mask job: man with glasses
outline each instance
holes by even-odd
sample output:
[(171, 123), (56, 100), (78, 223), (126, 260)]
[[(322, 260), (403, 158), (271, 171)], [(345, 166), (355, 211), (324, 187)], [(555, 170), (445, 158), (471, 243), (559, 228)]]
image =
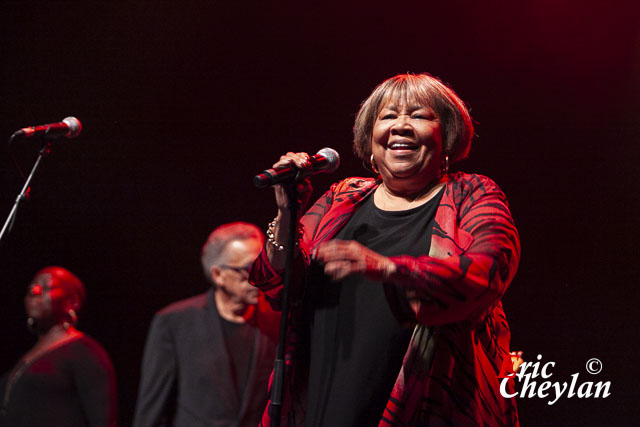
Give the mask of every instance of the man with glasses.
[(248, 269), (260, 252), (264, 242), (264, 236), (255, 225), (238, 222), (222, 225), (213, 231), (203, 246), (201, 260), (205, 275), (213, 285), (208, 292), (172, 304), (158, 312), (153, 319), (148, 336), (142, 363), (142, 371), (134, 423), (136, 427), (167, 425), (195, 427), (200, 426), (257, 425), (268, 400), (268, 380), (274, 361), (279, 323), (279, 316), (271, 310), (260, 292), (248, 283)]

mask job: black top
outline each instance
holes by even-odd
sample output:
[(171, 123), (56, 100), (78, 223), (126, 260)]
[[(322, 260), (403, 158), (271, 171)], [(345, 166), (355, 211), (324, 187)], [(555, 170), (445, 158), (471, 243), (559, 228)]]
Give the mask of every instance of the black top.
[(254, 327), (247, 323), (237, 323), (228, 321), (220, 316), (226, 349), (229, 356), (231, 376), (238, 398), (241, 399), (244, 393), (246, 386), (253, 354), (256, 332)]
[(75, 427), (96, 426), (116, 426), (116, 401), (115, 377), (112, 365), (106, 353), (99, 343), (88, 336), (84, 335), (76, 339), (71, 340), (45, 353), (27, 365), (17, 366), (14, 371), (19, 370), (20, 375), (15, 377), (7, 395), (7, 374), (0, 381), (0, 393), (3, 405), (0, 417), (0, 426), (14, 427), (63, 426)]
[[(359, 275), (350, 276), (339, 282), (331, 282), (317, 266), (312, 266), (309, 277), (308, 297), (310, 369), (306, 422), (307, 426), (365, 426), (378, 425), (401, 366), (412, 332), (413, 315), (402, 291), (394, 286), (371, 281)], [(385, 256), (409, 255), (416, 256), (428, 254), (436, 210), (442, 195), (442, 190), (436, 197), (421, 206), (403, 211), (384, 211), (375, 207), (372, 195), (362, 205), (335, 238), (343, 240), (354, 240)], [(396, 299), (404, 311), (392, 313), (389, 298)]]

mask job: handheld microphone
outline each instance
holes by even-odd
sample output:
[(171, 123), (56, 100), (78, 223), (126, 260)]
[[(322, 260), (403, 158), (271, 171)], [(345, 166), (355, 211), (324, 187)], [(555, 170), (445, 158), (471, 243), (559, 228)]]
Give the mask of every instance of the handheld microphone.
[(59, 137), (74, 138), (78, 136), (82, 129), (82, 124), (77, 118), (70, 116), (61, 121), (62, 122), (23, 128), (13, 133), (11, 140), (18, 138), (30, 138), (34, 136), (41, 135), (46, 138), (50, 139)]
[[(272, 169), (268, 169), (253, 177), (253, 182), (256, 187), (261, 188), (291, 181), (295, 178), (300, 170), (293, 165), (289, 165)], [(311, 175), (319, 173), (333, 173), (339, 167), (340, 161), (339, 154), (334, 150), (330, 148), (323, 148), (316, 154), (310, 157), (309, 161), (312, 165), (310, 173)]]

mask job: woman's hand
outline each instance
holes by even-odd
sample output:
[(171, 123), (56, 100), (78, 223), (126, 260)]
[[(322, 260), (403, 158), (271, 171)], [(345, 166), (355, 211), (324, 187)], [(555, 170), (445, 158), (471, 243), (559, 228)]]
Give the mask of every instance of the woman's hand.
[[(273, 267), (277, 270), (283, 270), (285, 266), (286, 256), (286, 251), (282, 250), (275, 250), (276, 246), (285, 246), (288, 240), (288, 233), (290, 221), (291, 221), (289, 208), (290, 204), (289, 194), (284, 184), (273, 186), (275, 193), (276, 202), (278, 209), (278, 213), (275, 220), (274, 235), (275, 245), (267, 244), (267, 256)], [(312, 167), (310, 160), (310, 156), (306, 153), (294, 153), (290, 152), (280, 157), (279, 161), (274, 164), (273, 168), (285, 166), (293, 166), (302, 170)], [(308, 178), (305, 179), (295, 184), (298, 207), (298, 212), (297, 217), (293, 220), (297, 223), (306, 209), (312, 193), (312, 188)]]
[(396, 270), (396, 266), (389, 258), (369, 249), (355, 241), (331, 240), (330, 241), (319, 244), (315, 252), (314, 258), (324, 263), (324, 272), (334, 280), (340, 280), (349, 275), (354, 274), (359, 274), (375, 281), (387, 281)]
[[(281, 157), (280, 160), (273, 165), (273, 169), (284, 166), (294, 166), (300, 170), (311, 169), (312, 167), (309, 154), (303, 152), (297, 153), (289, 152)], [(297, 195), (298, 199), (300, 216), (305, 211), (312, 192), (312, 188), (308, 179), (304, 179), (296, 184)], [(284, 185), (274, 185), (276, 201), (280, 215), (284, 214), (288, 216), (290, 203), (288, 194)]]

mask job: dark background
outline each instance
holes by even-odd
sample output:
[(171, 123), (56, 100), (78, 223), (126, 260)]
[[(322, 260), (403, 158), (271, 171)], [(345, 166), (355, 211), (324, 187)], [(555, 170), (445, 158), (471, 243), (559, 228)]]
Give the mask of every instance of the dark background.
[[(368, 174), (351, 153), (351, 128), (357, 107), (379, 81), (398, 73), (428, 71), (449, 83), (470, 106), (478, 131), (470, 157), (459, 169), (491, 176), (507, 194), (521, 235), (523, 254), (519, 272), (503, 301), (513, 330), (512, 350), (524, 350), (526, 360), (556, 361), (551, 381), (569, 381), (579, 371), (579, 381), (611, 381), (611, 396), (606, 399), (562, 398), (550, 407), (543, 398), (518, 399), (522, 426), (565, 425), (631, 425), (639, 421), (637, 400), (638, 280), (639, 197), (636, 185), (640, 153), (640, 18), (635, 3), (563, 1), (475, 2), (372, 2), (353, 5), (328, 2), (281, 2), (137, 1), (121, 2), (51, 1), (4, 1), (0, 7), (0, 139), (25, 126), (59, 121), (72, 114), (85, 126), (79, 138), (56, 145), (33, 181), (30, 201), (22, 206), (12, 233), (1, 247), (0, 371), (7, 371), (34, 341), (25, 328), (22, 299), (32, 274), (45, 265), (58, 264), (76, 272), (86, 284), (89, 298), (79, 327), (100, 341), (111, 355), (118, 374), (121, 422), (129, 426), (135, 403), (141, 355), (150, 318), (159, 307), (206, 289), (199, 265), (199, 250), (210, 230), (223, 223), (243, 219), (265, 228), (275, 213), (271, 190), (254, 189), (250, 178), (288, 150), (312, 152), (329, 145), (342, 154), (342, 166), (334, 175), (314, 177), (317, 196), (339, 177)], [(0, 168), (0, 213), (3, 223), (23, 182), (2, 144)], [(31, 169), (39, 144), (23, 141), (12, 150), (25, 171)], [(595, 377), (585, 372), (585, 362), (594, 356), (602, 360), (603, 371)]]

